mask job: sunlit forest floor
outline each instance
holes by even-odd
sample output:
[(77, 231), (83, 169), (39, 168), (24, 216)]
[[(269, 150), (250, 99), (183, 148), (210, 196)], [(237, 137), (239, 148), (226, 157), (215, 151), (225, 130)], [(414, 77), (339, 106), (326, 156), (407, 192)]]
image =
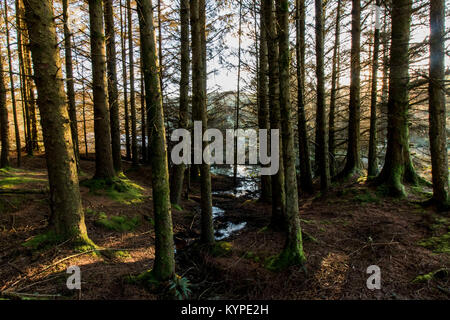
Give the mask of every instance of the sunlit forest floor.
[[(213, 175), (213, 204), (222, 210), (216, 213), (215, 225), (218, 230), (245, 224), (245, 228), (223, 239), (211, 254), (196, 250), (195, 241), (199, 238), (200, 228), (199, 200), (200, 188), (194, 183), (190, 200), (184, 200), (182, 208), (173, 208), (173, 218), (176, 249), (177, 274), (190, 280), (191, 299), (450, 299), (450, 293), (450, 218), (447, 213), (437, 214), (420, 206), (417, 202), (425, 199), (429, 190), (417, 188), (409, 189), (409, 198), (400, 200), (383, 197), (379, 190), (367, 187), (363, 181), (353, 181), (336, 187), (325, 197), (301, 197), (300, 208), (305, 251), (307, 256), (307, 273), (296, 266), (278, 273), (266, 269), (266, 261), (283, 249), (284, 235), (266, 228), (270, 221), (271, 206), (257, 202), (251, 192), (235, 197), (232, 192), (232, 177)], [(89, 236), (98, 245), (104, 248), (121, 249), (111, 256), (75, 252), (64, 243), (35, 250), (33, 237), (45, 232), (50, 212), (46, 193), (47, 181), (45, 158), (40, 156), (24, 157), (22, 168), (0, 172), (0, 191), (16, 189), (18, 194), (0, 194), (0, 291), (27, 293), (29, 298), (62, 299), (157, 299), (161, 296), (129, 281), (130, 276), (135, 276), (151, 268), (154, 256), (154, 240), (150, 169), (145, 166), (135, 169), (125, 162), (127, 177), (138, 186), (133, 193), (123, 195), (112, 192), (93, 191), (82, 185), (81, 189)], [(66, 288), (67, 268), (73, 265), (81, 266), (82, 290), (73, 292)], [(374, 264), (381, 268), (381, 290), (370, 291), (366, 286), (367, 268)], [(81, 180), (86, 180), (93, 176), (95, 162), (88, 160), (81, 160)], [(218, 237), (223, 238), (228, 234), (219, 232)]]

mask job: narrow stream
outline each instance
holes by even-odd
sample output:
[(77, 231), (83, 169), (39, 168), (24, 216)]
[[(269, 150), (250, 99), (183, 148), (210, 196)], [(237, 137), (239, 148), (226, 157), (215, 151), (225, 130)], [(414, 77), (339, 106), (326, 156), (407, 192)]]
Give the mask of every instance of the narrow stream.
[[(218, 191), (213, 192), (213, 195), (231, 195), (237, 198), (246, 196), (252, 198), (256, 198), (258, 191), (258, 184), (256, 180), (257, 168), (242, 165), (237, 168), (238, 186), (230, 190)], [(248, 223), (244, 221), (236, 223), (228, 221), (219, 221), (218, 226), (215, 231), (215, 239), (219, 241), (227, 239), (233, 234), (244, 229)], [(212, 167), (212, 173), (220, 175), (224, 175), (229, 177), (233, 177), (233, 169), (232, 165), (227, 167)], [(226, 220), (226, 211), (219, 207), (213, 205), (213, 218), (216, 222), (219, 220)]]

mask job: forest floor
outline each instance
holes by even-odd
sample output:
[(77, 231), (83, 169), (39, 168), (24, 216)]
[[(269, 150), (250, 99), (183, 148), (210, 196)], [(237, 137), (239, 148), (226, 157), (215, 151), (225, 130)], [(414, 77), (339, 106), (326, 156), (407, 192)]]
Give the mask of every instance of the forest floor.
[[(284, 235), (266, 228), (270, 221), (271, 206), (256, 201), (253, 192), (243, 193), (238, 198), (232, 194), (232, 177), (213, 175), (213, 204), (215, 209), (217, 236), (223, 238), (227, 229), (241, 229), (223, 240), (214, 254), (200, 253), (192, 247), (200, 232), (199, 187), (194, 184), (190, 199), (183, 202), (181, 210), (173, 209), (173, 220), (176, 248), (177, 274), (190, 280), (191, 299), (450, 299), (450, 218), (448, 213), (438, 214), (415, 203), (426, 198), (427, 190), (415, 188), (409, 189), (409, 197), (401, 200), (383, 197), (378, 190), (366, 186), (362, 179), (335, 186), (327, 196), (300, 197), (300, 212), (307, 263), (306, 271), (295, 266), (279, 273), (266, 269), (266, 262), (283, 249)], [(30, 294), (30, 298), (63, 299), (159, 299), (159, 295), (129, 281), (129, 276), (136, 276), (152, 267), (154, 256), (154, 236), (150, 170), (146, 165), (134, 170), (126, 163), (125, 175), (133, 182), (142, 187), (140, 193), (124, 196), (113, 193), (91, 192), (87, 187), (81, 186), (82, 196), (89, 236), (96, 244), (104, 248), (121, 249), (113, 258), (90, 253), (79, 254), (64, 243), (37, 250), (32, 247), (33, 237), (45, 232), (50, 211), (46, 191), (48, 187), (45, 160), (42, 155), (24, 158), (22, 168), (0, 172), (0, 193), (6, 189), (35, 190), (35, 193), (13, 194), (0, 194), (0, 291)], [(67, 268), (74, 265), (81, 267), (82, 289), (75, 292), (66, 288)], [(367, 267), (377, 265), (381, 270), (381, 290), (367, 289)], [(82, 175), (79, 180), (86, 180), (94, 174), (95, 162), (83, 160), (81, 164)]]

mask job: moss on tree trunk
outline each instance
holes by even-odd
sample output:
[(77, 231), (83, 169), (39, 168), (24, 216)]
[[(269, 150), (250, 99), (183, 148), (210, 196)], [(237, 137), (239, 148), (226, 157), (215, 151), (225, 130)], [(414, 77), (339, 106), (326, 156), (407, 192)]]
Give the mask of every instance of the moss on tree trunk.
[(64, 90), (64, 83), (61, 68), (61, 64), (57, 42), (55, 22), (51, 0), (27, 0), (25, 4), (25, 14), (29, 33), (34, 70), (34, 74), (38, 95), (38, 100), (45, 147), (50, 189), (51, 217), (50, 224), (57, 236), (63, 239), (71, 239), (78, 243), (85, 243), (93, 245), (88, 238), (84, 218), (84, 214), (80, 196), (77, 170), (70, 127), (69, 118)]
[(160, 70), (156, 47), (153, 20), (152, 0), (137, 0), (140, 29), (141, 51), (141, 55), (143, 63), (143, 72), (145, 85), (146, 99), (145, 99), (148, 112), (148, 125), (150, 138), (150, 160), (152, 171), (153, 202), (155, 221), (155, 260), (152, 273), (155, 278), (160, 281), (169, 280), (175, 276), (175, 267), (173, 233), (170, 200), (169, 179), (164, 118), (160, 82)]

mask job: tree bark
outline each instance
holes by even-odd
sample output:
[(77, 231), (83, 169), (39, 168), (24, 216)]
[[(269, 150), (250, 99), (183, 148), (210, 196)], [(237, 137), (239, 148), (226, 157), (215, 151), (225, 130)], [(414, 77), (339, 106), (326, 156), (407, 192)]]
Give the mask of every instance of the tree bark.
[[(189, 94), (189, 70), (190, 66), (189, 43), (189, 17), (190, 15), (189, 0), (180, 0), (180, 13), (181, 35), (181, 64), (180, 95), (179, 126), (180, 129), (187, 129), (188, 125)], [(175, 165), (172, 179), (171, 198), (171, 202), (174, 204), (180, 205), (181, 201), (183, 186), (186, 165), (183, 164)]]
[[(368, 163), (368, 176), (371, 177), (375, 176), (378, 172), (377, 149), (378, 145), (377, 132), (377, 104), (378, 92), (377, 88), (378, 84), (379, 51), (380, 41), (380, 29), (375, 25), (374, 38), (374, 49), (372, 67), (372, 82), (371, 87), (370, 128), (369, 144)], [(376, 5), (379, 7), (381, 4), (381, 0), (376, 0)]]
[(433, 199), (440, 208), (448, 208), (449, 176), (448, 169), (446, 132), (446, 122), (445, 81), (445, 14), (445, 0), (431, 0), (430, 5), (430, 27), (431, 31), (430, 44), (430, 58), (429, 107), (429, 125), (430, 147), (432, 162)]
[(291, 119), (292, 114), (290, 96), (290, 74), (289, 70), (290, 66), (289, 35), (289, 0), (276, 0), (279, 31), (278, 40), (279, 44), (280, 96), (280, 105), (282, 129), (283, 153), (285, 176), (285, 190), (289, 190), (286, 194), (286, 212), (285, 217), (287, 225), (287, 234), (285, 247), (280, 256), (281, 267), (287, 267), (293, 265), (302, 265), (307, 261), (303, 251), (302, 233), (300, 225), (296, 171), (296, 159), (294, 145), (294, 134)]
[(113, 0), (104, 0), (104, 6), (105, 26), (107, 62), (108, 88), (108, 93), (110, 113), (111, 138), (112, 148), (112, 155), (114, 168), (117, 173), (122, 173), (121, 147), (120, 132), (119, 107), (119, 98), (118, 89), (116, 53), (115, 36), (114, 17)]
[(348, 128), (348, 139), (346, 164), (344, 169), (339, 176), (344, 177), (357, 173), (361, 168), (360, 145), (360, 118), (361, 114), (360, 89), (360, 74), (361, 70), (360, 57), (361, 18), (361, 5), (360, 0), (352, 0), (352, 27), (351, 70), (350, 96)]
[(93, 95), (94, 111), (95, 151), (96, 167), (95, 178), (109, 180), (116, 176), (113, 165), (111, 141), (110, 122), (106, 90), (106, 70), (105, 47), (105, 40), (103, 24), (103, 13), (102, 0), (89, 0), (90, 27), (92, 68), (93, 78)]
[(316, 153), (318, 168), (321, 180), (321, 188), (322, 192), (326, 192), (330, 186), (330, 172), (329, 168), (326, 123), (325, 89), (324, 62), (324, 30), (323, 3), (321, 0), (316, 0), (315, 4), (316, 16), (316, 65), (317, 87), (317, 100), (316, 125), (318, 128), (317, 134)]
[(4, 13), (6, 28), (6, 35), (7, 51), (9, 68), (10, 88), (11, 100), (13, 112), (14, 125), (15, 133), (16, 146), (17, 160), (17, 166), (20, 167), (21, 165), (21, 141), (17, 115), (17, 109), (15, 93), (15, 89), (13, 72), (12, 63), (12, 55), (10, 45), (10, 37), (8, 23), (9, 25), (8, 10), (8, 6), (6, 0), (4, 2)]
[(79, 169), (79, 155), (78, 132), (78, 127), (76, 107), (75, 93), (74, 84), (73, 65), (72, 56), (72, 40), (71, 42), (72, 35), (69, 24), (69, 17), (68, 12), (69, 0), (62, 0), (63, 10), (64, 31), (65, 53), (66, 75), (66, 83), (68, 102), (68, 106), (71, 128), (72, 139), (74, 148), (74, 152), (78, 169)]
[[(193, 91), (192, 103), (193, 121), (202, 121), (202, 136), (207, 129), (206, 90), (206, 38), (205, 29), (205, 0), (190, 0), (191, 33), (192, 43), (192, 79)], [(201, 242), (208, 245), (213, 245), (215, 241), (212, 212), (212, 206), (211, 183), (210, 166), (202, 161), (200, 166), (201, 190)], [(207, 142), (203, 141), (202, 150), (207, 147)]]
[(133, 32), (131, 0), (127, 0), (127, 10), (128, 32), (129, 60), (129, 64), (130, 72), (129, 70), (130, 80), (130, 101), (131, 123), (131, 144), (132, 162), (134, 166), (138, 165), (139, 161), (138, 149), (137, 142), (137, 128), (136, 113), (135, 90), (134, 55)]
[(298, 104), (297, 108), (298, 118), (298, 137), (299, 149), (300, 171), (300, 186), (302, 191), (308, 193), (313, 193), (313, 188), (312, 173), (311, 169), (310, 152), (306, 123), (305, 104), (305, 98), (304, 94), (305, 90), (305, 47), (306, 11), (305, 0), (296, 0), (296, 23), (297, 21), (296, 30), (296, 52), (297, 58)]
[(336, 108), (337, 96), (339, 89), (338, 87), (339, 69), (340, 62), (339, 61), (340, 35), (341, 11), (341, 0), (338, 0), (336, 12), (335, 29), (335, 39), (333, 51), (332, 72), (332, 78), (329, 114), (329, 122), (328, 145), (328, 149), (330, 162), (330, 176), (333, 177), (336, 175), (336, 163), (335, 159), (336, 151), (335, 123), (336, 113)]
[(4, 62), (3, 53), (0, 47), (0, 133), (1, 147), (0, 164), (0, 168), (6, 168), (10, 166), (9, 157), (9, 123), (7, 103), (7, 91), (5, 83), (4, 66)]
[(35, 81), (38, 93), (38, 104), (40, 112), (48, 170), (52, 209), (51, 224), (57, 235), (64, 239), (68, 239), (93, 245), (88, 238), (84, 218), (84, 214), (79, 189), (78, 178), (65, 94), (57, 38), (55, 22), (51, 0), (26, 0), (25, 5), (25, 14), (30, 40), (34, 71)]
[(131, 146), (130, 137), (129, 118), (128, 99), (127, 68), (126, 45), (126, 13), (122, 13), (122, 0), (120, 2), (120, 12), (121, 38), (122, 60), (122, 70), (124, 102), (125, 139), (126, 153), (126, 159), (131, 161)]
[[(264, 18), (263, 9), (261, 5), (260, 22), (259, 61), (258, 80), (258, 125), (260, 129), (270, 130), (270, 120), (268, 98), (268, 83), (267, 79), (268, 71), (268, 53), (266, 35), (266, 28)], [(261, 176), (261, 196), (260, 198), (262, 202), (270, 203), (272, 199), (271, 176)]]
[(279, 169), (278, 173), (272, 176), (272, 208), (271, 227), (274, 229), (285, 229), (285, 208), (286, 204), (285, 183), (283, 159), (283, 155), (281, 127), (280, 100), (279, 69), (279, 58), (276, 25), (274, 19), (274, 11), (273, 0), (263, 0), (263, 12), (266, 30), (266, 35), (268, 51), (269, 79), (269, 98), (270, 122), (271, 130), (276, 129), (280, 130), (280, 137), (279, 144), (280, 148), (279, 157)]
[(164, 119), (160, 82), (160, 73), (158, 57), (156, 49), (155, 33), (154, 29), (152, 4), (152, 0), (137, 0), (140, 29), (141, 47), (141, 56), (143, 60), (146, 101), (148, 109), (148, 116), (150, 140), (152, 176), (154, 210), (155, 220), (155, 260), (153, 268), (153, 275), (158, 280), (164, 281), (175, 277), (175, 266), (173, 234), (170, 201), (170, 193), (166, 143)]
[(386, 184), (388, 194), (395, 196), (403, 196), (405, 193), (403, 182), (408, 181), (407, 171), (408, 167), (413, 168), (409, 154), (408, 114), (409, 98), (408, 86), (409, 82), (409, 46), (412, 0), (398, 0), (392, 3), (392, 41), (390, 53), (389, 89), (388, 110), (388, 142), (384, 166), (381, 172), (375, 181), (378, 184)]

